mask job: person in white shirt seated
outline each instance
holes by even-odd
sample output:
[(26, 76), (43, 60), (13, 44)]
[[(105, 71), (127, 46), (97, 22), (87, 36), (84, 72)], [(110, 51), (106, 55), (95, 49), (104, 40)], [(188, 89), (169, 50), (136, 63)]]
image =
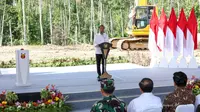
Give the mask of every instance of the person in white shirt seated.
[(153, 84), (154, 85), (152, 80), (148, 78), (144, 78), (144, 80), (143, 78), (139, 84), (140, 90), (142, 94), (137, 98), (134, 99), (129, 103), (128, 108), (128, 112), (162, 112), (162, 103), (160, 98), (156, 96), (154, 96), (152, 92), (153, 88)]
[[(101, 50), (99, 46), (99, 44), (106, 42), (109, 42), (109, 38), (108, 36), (104, 31), (105, 28), (104, 25), (100, 25), (99, 30), (100, 32), (99, 33), (95, 35), (94, 40), (95, 51), (96, 55), (96, 59), (97, 69), (98, 77), (97, 77), (99, 81), (100, 76), (104, 73), (104, 63), (103, 56)], [(102, 72), (101, 69), (101, 62), (102, 64)]]

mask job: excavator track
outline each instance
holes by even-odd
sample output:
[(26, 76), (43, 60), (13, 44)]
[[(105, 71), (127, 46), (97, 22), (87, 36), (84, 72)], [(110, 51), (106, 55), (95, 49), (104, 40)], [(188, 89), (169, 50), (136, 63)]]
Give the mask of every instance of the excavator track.
[(124, 38), (126, 39), (120, 38), (121, 39), (116, 38), (118, 39), (113, 39), (109, 41), (111, 42), (113, 46), (112, 47), (113, 49), (117, 49), (116, 48), (120, 50), (144, 50), (148, 49), (148, 38)]
[(119, 38), (112, 38), (108, 41), (111, 43), (112, 43), (112, 48), (115, 49), (117, 48), (117, 44), (119, 40), (122, 40)]
[(118, 41), (125, 39), (128, 39), (126, 38), (112, 38), (108, 41), (111, 43), (112, 43), (112, 48), (115, 49), (117, 48), (117, 45)]

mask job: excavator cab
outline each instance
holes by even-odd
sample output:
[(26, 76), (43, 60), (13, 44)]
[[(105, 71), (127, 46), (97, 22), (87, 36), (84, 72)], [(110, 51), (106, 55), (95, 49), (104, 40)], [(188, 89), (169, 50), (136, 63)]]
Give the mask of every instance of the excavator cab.
[[(137, 6), (133, 9), (134, 11), (134, 13), (132, 17), (130, 18), (128, 26), (129, 33), (127, 34), (130, 34), (135, 37), (148, 36), (149, 34), (149, 24), (153, 10), (156, 7), (154, 6)], [(132, 32), (129, 31), (131, 30)], [(131, 26), (133, 27), (130, 27)]]
[(133, 21), (134, 21), (135, 24), (133, 24), (135, 27), (135, 29), (142, 29), (146, 27), (149, 23), (149, 19), (147, 18), (149, 18), (148, 14), (147, 10), (148, 11), (146, 7), (136, 7), (136, 16)]
[(136, 17), (132, 19), (135, 19), (133, 20), (135, 24), (136, 28), (140, 29), (145, 28), (148, 24), (149, 26), (149, 22), (151, 18), (152, 12), (154, 7), (152, 6), (138, 6), (135, 8), (136, 12)]
[(135, 8), (131, 9), (131, 11), (129, 15), (129, 20), (128, 25), (126, 31), (129, 35), (130, 36), (147, 36), (149, 32), (149, 21), (150, 21), (153, 10), (156, 7), (154, 6), (136, 6)]

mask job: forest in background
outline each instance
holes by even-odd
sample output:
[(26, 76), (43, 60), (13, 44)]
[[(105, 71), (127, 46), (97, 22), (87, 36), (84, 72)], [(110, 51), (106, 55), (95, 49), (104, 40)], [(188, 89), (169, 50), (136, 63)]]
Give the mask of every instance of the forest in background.
[[(106, 28), (106, 31), (109, 35), (109, 37), (124, 37), (128, 35), (125, 32), (125, 28), (127, 27), (128, 19), (128, 15), (130, 11), (130, 8), (134, 6), (134, 0), (0, 0), (0, 46), (15, 45), (44, 45), (49, 44), (60, 45), (83, 44), (81, 43), (88, 44), (93, 42), (94, 34), (98, 32), (98, 27), (100, 24), (104, 24)], [(184, 8), (187, 17), (188, 17), (192, 7), (194, 6), (197, 18), (199, 24), (200, 22), (200, 0), (149, 0), (149, 4), (156, 4), (158, 7), (160, 13), (163, 6), (168, 17), (172, 7), (174, 7), (177, 17), (182, 7)], [(199, 29), (200, 31), (200, 23), (199, 25)]]

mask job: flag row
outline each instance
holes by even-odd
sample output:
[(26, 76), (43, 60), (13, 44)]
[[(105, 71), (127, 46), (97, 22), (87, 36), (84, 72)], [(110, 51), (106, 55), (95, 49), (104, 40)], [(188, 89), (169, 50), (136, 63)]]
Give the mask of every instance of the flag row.
[(167, 56), (169, 53), (172, 54), (173, 57), (177, 57), (181, 55), (183, 55), (185, 57), (189, 56), (193, 57), (193, 53), (195, 49), (196, 50), (198, 46), (197, 43), (197, 37), (198, 25), (194, 9), (193, 7), (192, 9), (188, 18), (189, 19), (186, 18), (183, 7), (178, 18), (177, 17), (175, 13), (174, 8), (172, 8), (169, 18), (169, 20), (167, 17), (163, 8), (160, 17), (159, 19), (155, 9), (153, 11), (152, 16), (150, 22), (150, 27), (149, 40), (148, 47), (151, 52), (151, 54), (156, 55), (160, 52), (161, 54), (162, 52), (163, 56)]

